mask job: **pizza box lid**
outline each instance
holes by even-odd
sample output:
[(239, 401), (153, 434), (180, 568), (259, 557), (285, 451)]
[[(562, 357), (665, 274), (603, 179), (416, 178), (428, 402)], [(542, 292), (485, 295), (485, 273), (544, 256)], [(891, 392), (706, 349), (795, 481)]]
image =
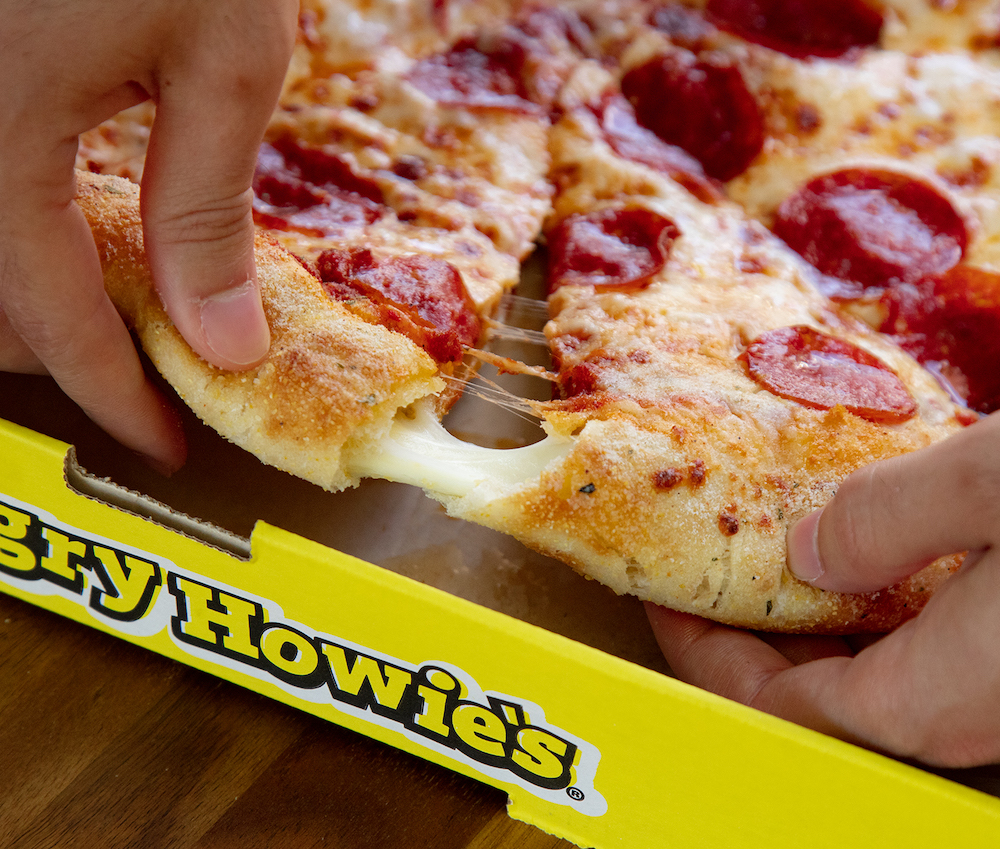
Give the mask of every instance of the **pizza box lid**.
[(169, 480), (158, 478), (116, 450), (45, 379), (1, 375), (0, 590), (506, 791), (510, 815), (583, 847), (631, 846), (722, 847), (800, 847), (804, 832), (811, 846), (994, 846), (1000, 829), (1000, 800), (987, 791), (999, 784), (994, 777), (975, 787), (890, 759), (713, 696), (668, 677), (635, 600), (622, 599), (502, 537), (452, 520), (415, 489), (374, 481), (348, 493), (330, 494), (262, 466), (191, 420), (192, 457), (185, 471)]

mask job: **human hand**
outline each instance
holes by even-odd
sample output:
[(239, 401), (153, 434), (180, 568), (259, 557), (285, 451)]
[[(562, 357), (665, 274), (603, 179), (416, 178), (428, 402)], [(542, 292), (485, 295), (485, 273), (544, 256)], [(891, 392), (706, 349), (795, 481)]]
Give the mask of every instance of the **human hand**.
[(891, 585), (937, 557), (968, 550), (963, 567), (938, 590), (918, 616), (879, 640), (752, 634), (651, 605), (646, 608), (658, 642), (675, 674), (682, 680), (797, 723), (882, 751), (944, 768), (1000, 762), (1000, 526), (1000, 415), (994, 414), (937, 445), (861, 469), (847, 479), (823, 511), (806, 516), (788, 532), (789, 569), (822, 589), (850, 592), (869, 591)]
[(260, 141), (278, 96), (294, 41), (298, 3), (293, 0), (144, 0), (140, 2), (97, 0), (0, 0), (0, 199), (0, 370), (46, 372), (106, 431), (168, 472), (182, 465), (186, 447), (175, 414), (144, 373), (129, 334), (104, 291), (98, 255), (88, 225), (75, 203), (74, 165), (78, 135), (126, 108), (151, 97), (158, 104), (143, 176), (142, 207), (145, 246), (157, 290), (171, 319), (196, 353), (220, 368), (239, 370), (256, 364), (268, 353), (269, 333), (261, 305), (254, 264), (251, 181)]

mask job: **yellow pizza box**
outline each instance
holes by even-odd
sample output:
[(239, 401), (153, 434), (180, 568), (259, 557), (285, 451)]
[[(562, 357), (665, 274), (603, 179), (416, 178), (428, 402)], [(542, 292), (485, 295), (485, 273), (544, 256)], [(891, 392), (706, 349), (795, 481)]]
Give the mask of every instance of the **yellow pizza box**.
[[(197, 437), (188, 471), (169, 481), (137, 471), (111, 449), (103, 462), (87, 424), (79, 424), (80, 446), (41, 432), (73, 434), (80, 414), (57, 409), (62, 397), (37, 379), (5, 376), (0, 407), (0, 590), (501, 789), (508, 795), (510, 815), (583, 847), (866, 847), (994, 847), (1000, 839), (1000, 799), (986, 792), (779, 720), (680, 683), (659, 668), (640, 608), (571, 573), (489, 534), (465, 543), (471, 529), (444, 514), (417, 490), (376, 481), (352, 493), (330, 494), (266, 468), (189, 422)], [(307, 535), (243, 514), (249, 534), (231, 530), (228, 514), (266, 513), (277, 503), (290, 525), (335, 529)], [(337, 550), (341, 539), (377, 562)], [(172, 502), (213, 515), (189, 518)], [(120, 484), (129, 476), (157, 498)]]

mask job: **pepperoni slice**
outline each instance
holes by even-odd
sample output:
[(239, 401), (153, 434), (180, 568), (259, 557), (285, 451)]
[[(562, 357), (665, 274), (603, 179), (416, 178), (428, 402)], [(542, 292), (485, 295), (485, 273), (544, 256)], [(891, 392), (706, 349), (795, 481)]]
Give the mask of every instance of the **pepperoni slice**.
[(563, 84), (568, 68), (559, 57), (568, 54), (572, 56), (591, 56), (597, 53), (593, 40), (593, 33), (576, 11), (555, 6), (543, 6), (529, 5), (516, 19), (499, 34), (483, 39), (484, 46), (490, 48), (491, 54), (501, 58), (508, 70), (521, 80), (525, 96), (533, 102), (547, 108), (554, 102)]
[(341, 231), (346, 227), (357, 227), (373, 223), (386, 212), (381, 191), (375, 182), (354, 174), (345, 160), (320, 148), (311, 148), (290, 139), (272, 144), (263, 144), (259, 150), (253, 183), (255, 197), (253, 205), (254, 217), (259, 225), (272, 229), (294, 230), (316, 236), (331, 235)]
[(438, 362), (455, 362), (462, 358), (465, 347), (478, 343), (481, 325), (458, 270), (446, 261), (419, 255), (376, 259), (370, 250), (355, 248), (346, 250), (329, 250), (322, 253), (316, 263), (319, 276), (331, 297), (341, 301), (355, 301), (362, 295), (381, 323), (407, 335)]
[(475, 110), (493, 110), (535, 115), (555, 97), (560, 82), (559, 73), (552, 65), (553, 41), (565, 40), (572, 25), (568, 15), (539, 13), (524, 18), (519, 25), (510, 25), (499, 31), (461, 40), (449, 51), (430, 56), (417, 62), (405, 76), (410, 83), (441, 104)]
[(1000, 274), (960, 264), (939, 278), (911, 286), (900, 286), (886, 292), (882, 299), (887, 308), (887, 317), (880, 330), (894, 336), (901, 346), (929, 369), (959, 401), (978, 413), (987, 414), (1000, 409)]
[(810, 56), (827, 57), (841, 56), (852, 48), (873, 45), (879, 41), (884, 20), (882, 14), (865, 0), (708, 0), (706, 10), (709, 20), (720, 28), (754, 42), (798, 58)]
[(841, 405), (856, 415), (874, 422), (899, 423), (912, 417), (916, 411), (916, 404), (899, 377), (877, 358), (857, 346), (822, 333), (808, 326), (800, 325), (767, 331), (752, 342), (741, 357), (751, 377), (761, 386), (777, 395), (815, 408), (826, 409)]
[(377, 204), (384, 204), (384, 194), (378, 183), (372, 178), (356, 173), (347, 158), (325, 147), (308, 144), (291, 136), (283, 136), (272, 142), (272, 148), (280, 154), (287, 166), (304, 180), (316, 186), (336, 189), (357, 194)]
[(969, 238), (964, 221), (946, 197), (929, 184), (895, 172), (860, 169), (847, 169), (816, 178), (780, 205), (773, 230), (787, 243), (823, 273), (857, 285), (843, 293), (857, 298), (867, 288), (907, 283), (942, 274), (961, 260)]
[(430, 56), (416, 63), (405, 76), (408, 81), (441, 104), (474, 110), (494, 110), (515, 113), (537, 114), (550, 106), (562, 84), (566, 69), (560, 66), (557, 56), (566, 51), (582, 54), (593, 53), (592, 34), (577, 12), (554, 7), (528, 6), (520, 15), (505, 26), (459, 41), (449, 51)]
[(608, 92), (599, 103), (590, 107), (600, 123), (606, 143), (621, 157), (648, 166), (674, 180), (705, 203), (717, 203), (724, 196), (716, 183), (707, 177), (700, 163), (688, 153), (677, 146), (664, 142), (650, 130), (639, 124), (629, 103), (619, 94)]
[(725, 181), (734, 178), (745, 170), (761, 150), (765, 136), (764, 122), (756, 100), (748, 88), (741, 72), (731, 59), (720, 54), (708, 53), (701, 59), (688, 51), (678, 49), (658, 56), (629, 70), (621, 81), (622, 91), (634, 107), (639, 122), (669, 144), (682, 148), (699, 161), (709, 176)]
[(436, 54), (421, 60), (406, 74), (406, 80), (442, 105), (478, 110), (495, 110), (530, 114), (537, 111), (537, 107), (528, 100), (519, 79), (504, 62), (479, 50), (472, 40), (464, 40), (446, 53)]
[(550, 292), (564, 285), (593, 286), (598, 290), (643, 288), (651, 282), (651, 278), (664, 267), (673, 242), (681, 233), (668, 218), (644, 208), (610, 208), (591, 214), (575, 214), (564, 219), (549, 236), (549, 280)]

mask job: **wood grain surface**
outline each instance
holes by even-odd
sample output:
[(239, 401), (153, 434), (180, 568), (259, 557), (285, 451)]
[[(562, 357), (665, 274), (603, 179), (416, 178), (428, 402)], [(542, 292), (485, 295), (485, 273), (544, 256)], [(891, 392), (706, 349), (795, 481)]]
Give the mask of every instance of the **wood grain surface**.
[(85, 849), (121, 847), (221, 848), (392, 847), (450, 849), (510, 847), (553, 849), (572, 845), (507, 817), (503, 793), (424, 761), (0, 593), (0, 845), (6, 849)]

